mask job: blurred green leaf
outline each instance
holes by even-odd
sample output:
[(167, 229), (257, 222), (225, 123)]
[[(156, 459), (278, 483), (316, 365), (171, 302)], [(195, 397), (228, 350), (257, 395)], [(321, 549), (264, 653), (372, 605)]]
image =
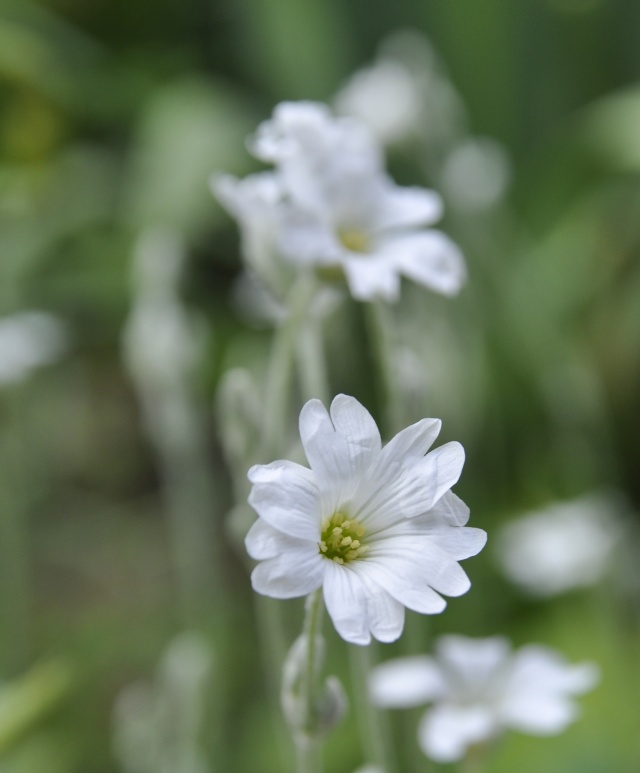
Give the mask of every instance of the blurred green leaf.
[(51, 711), (56, 707), (68, 692), (71, 682), (71, 673), (67, 664), (59, 661), (49, 661), (33, 667), (25, 675), (6, 684), (0, 688), (0, 755), (4, 754)]
[(198, 77), (188, 77), (159, 88), (144, 106), (132, 152), (131, 169), (127, 179), (122, 214), (124, 221), (137, 228), (160, 223), (174, 226), (188, 234), (196, 233), (222, 215), (222, 209), (215, 204), (208, 185), (210, 174), (220, 170), (244, 172), (250, 162), (244, 143), (246, 136), (256, 123), (242, 98), (222, 82)]

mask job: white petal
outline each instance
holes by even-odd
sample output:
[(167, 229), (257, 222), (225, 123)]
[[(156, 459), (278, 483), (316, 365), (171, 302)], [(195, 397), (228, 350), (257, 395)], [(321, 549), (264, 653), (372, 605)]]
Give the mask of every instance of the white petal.
[(261, 562), (254, 569), (251, 576), (252, 586), (256, 592), (275, 598), (283, 599), (304, 596), (322, 586), (325, 566), (328, 562), (309, 543), (301, 542), (296, 543), (292, 540), (286, 550), (278, 556)]
[(363, 469), (374, 461), (381, 449), (381, 441), (380, 434), (376, 422), (369, 413), (355, 398), (342, 394), (335, 397), (331, 404), (330, 411), (331, 418), (337, 432), (347, 440), (352, 448), (363, 449), (359, 455), (363, 462)]
[(310, 211), (288, 206), (280, 215), (278, 222), (278, 246), (284, 257), (294, 264), (311, 265), (334, 265), (339, 263), (344, 250), (336, 238), (335, 228), (325, 218)]
[(456, 681), (461, 685), (461, 689), (476, 694), (486, 688), (493, 690), (498, 673), (510, 665), (510, 658), (511, 648), (506, 638), (500, 636), (485, 638), (472, 638), (456, 635), (447, 635), (439, 638), (436, 647), (438, 661), (444, 665), (446, 671), (456, 675)]
[[(374, 543), (370, 541), (370, 550), (365, 560), (376, 563), (377, 567), (383, 567), (397, 578), (394, 588), (403, 585), (413, 590), (432, 589), (448, 596), (456, 597), (466, 593), (471, 585), (465, 572), (453, 557), (436, 544), (427, 536), (393, 536)], [(398, 600), (403, 601), (392, 588), (387, 588)]]
[(450, 296), (457, 294), (466, 280), (466, 269), (461, 250), (446, 236), (435, 229), (422, 232), (391, 237), (383, 245), (384, 252), (394, 256), (395, 265), (402, 274), (414, 281), (442, 294)]
[(279, 103), (274, 110), (272, 119), (260, 123), (255, 134), (248, 142), (250, 151), (263, 161), (279, 163), (314, 140), (316, 136), (324, 133), (332, 117), (327, 106), (319, 102), (305, 101)]
[(454, 441), (445, 444), (427, 454), (413, 469), (419, 469), (422, 475), (431, 482), (432, 507), (459, 479), (465, 460), (465, 452), (460, 443)]
[(375, 571), (378, 583), (383, 587), (399, 602), (409, 609), (424, 614), (438, 614), (443, 611), (446, 606), (445, 600), (431, 588), (429, 582), (420, 575), (415, 577), (415, 567), (404, 562), (401, 557), (397, 560), (391, 561), (385, 556), (378, 558), (373, 558), (368, 555), (365, 562), (370, 565), (369, 571)]
[(443, 209), (442, 198), (434, 191), (417, 187), (400, 187), (388, 181), (378, 199), (378, 210), (375, 225), (378, 231), (411, 227), (431, 225), (436, 222), (442, 217)]
[(381, 471), (387, 467), (391, 461), (398, 461), (404, 464), (424, 457), (440, 432), (442, 422), (438, 419), (425, 418), (399, 432), (384, 447), (379, 464)]
[(488, 709), (478, 706), (461, 707), (447, 706), (438, 706), (425, 714), (420, 723), (418, 730), (418, 741), (425, 754), (434, 760), (440, 762), (453, 762), (463, 758), (469, 746), (492, 737), (496, 729), (492, 716)]
[(347, 641), (357, 644), (368, 644), (370, 640), (370, 631), (377, 640), (385, 642), (395, 641), (401, 635), (404, 623), (404, 607), (393, 598), (364, 571), (358, 571), (365, 566), (353, 568), (327, 561), (324, 586), (325, 600), (328, 612), (339, 634)]
[(363, 645), (369, 644), (371, 640), (367, 617), (364, 586), (356, 573), (352, 570), (323, 559), (327, 563), (323, 588), (326, 607), (329, 614), (337, 631), (342, 638), (351, 643)]
[(302, 408), (299, 421), (300, 434), (305, 453), (312, 469), (322, 481), (323, 485), (334, 488), (343, 481), (358, 479), (371, 463), (378, 450), (379, 441), (374, 423), (366, 410), (353, 398), (341, 395), (335, 404), (335, 411), (340, 428), (336, 430), (329, 414), (320, 400), (310, 400)]
[(390, 302), (396, 302), (400, 295), (400, 279), (392, 261), (372, 255), (364, 255), (352, 258), (348, 257), (343, 258), (343, 265), (350, 291), (354, 299), (363, 301), (384, 300)]
[(253, 485), (248, 501), (258, 514), (262, 518), (273, 527), (290, 536), (317, 542), (319, 538), (321, 517), (319, 495), (312, 471), (302, 466), (288, 461), (277, 461), (267, 465), (256, 465), (249, 470), (248, 476)]
[(480, 529), (469, 527), (449, 527), (445, 529), (436, 531), (429, 535), (431, 542), (437, 545), (457, 561), (463, 560), (476, 555), (482, 550), (487, 541), (487, 533)]
[(504, 725), (523, 732), (538, 735), (553, 735), (561, 732), (579, 716), (579, 707), (565, 696), (551, 695), (534, 692), (524, 694), (512, 695), (501, 705), (501, 718)]
[(405, 617), (403, 605), (389, 594), (386, 590), (371, 579), (367, 571), (360, 572), (360, 577), (365, 587), (365, 598), (368, 623), (372, 635), (380, 642), (389, 643), (397, 640), (401, 635), (403, 630)]
[(415, 656), (389, 660), (373, 668), (369, 681), (369, 692), (372, 702), (378, 706), (388, 708), (411, 708), (419, 706), (443, 695), (446, 689), (440, 670), (434, 660), (427, 656)]
[(430, 509), (429, 513), (443, 519), (447, 523), (453, 526), (465, 526), (469, 519), (470, 511), (467, 505), (456, 495), (452, 491), (447, 491), (439, 500), (434, 507)]
[(527, 732), (541, 734), (553, 734), (561, 731), (578, 715), (578, 708), (572, 700), (573, 695), (585, 692), (593, 687), (598, 679), (598, 670), (593, 664), (587, 663), (571, 666), (558, 654), (545, 647), (531, 645), (521, 649), (514, 657), (512, 669), (504, 689), (505, 694), (502, 706), (503, 720), (511, 726)]
[(584, 663), (576, 665), (569, 664), (560, 654), (549, 648), (539, 645), (528, 645), (517, 652), (514, 658), (514, 664), (511, 679), (513, 683), (522, 686), (533, 684), (539, 688), (557, 692), (565, 692), (571, 694), (580, 694), (593, 688), (598, 681), (599, 675), (597, 667), (591, 663)]
[(276, 529), (259, 517), (249, 530), (245, 538), (245, 546), (250, 557), (256, 560), (262, 560), (276, 557), (278, 555), (289, 546), (291, 539)]
[(381, 470), (379, 463), (374, 469), (369, 481), (368, 496), (355, 501), (353, 515), (363, 522), (369, 531), (378, 532), (388, 528), (398, 521), (419, 516), (430, 510), (449, 488), (458, 481), (464, 462), (464, 451), (460, 443), (452, 442), (444, 445), (409, 465), (389, 460), (386, 470)]

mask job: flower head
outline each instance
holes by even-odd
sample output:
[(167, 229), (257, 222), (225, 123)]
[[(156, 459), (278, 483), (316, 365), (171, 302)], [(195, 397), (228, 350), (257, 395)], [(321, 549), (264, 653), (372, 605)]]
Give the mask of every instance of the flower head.
[(60, 357), (67, 345), (67, 336), (63, 324), (55, 317), (45, 312), (25, 310), (12, 315), (0, 318), (0, 385), (17, 383), (25, 379), (36, 369), (56, 361)]
[(506, 524), (499, 533), (497, 557), (505, 575), (531, 596), (548, 597), (576, 588), (589, 586), (598, 582), (609, 568), (616, 544), (622, 535), (619, 505), (613, 497), (600, 493), (595, 493), (572, 501), (555, 503)]
[(557, 652), (543, 646), (529, 645), (514, 653), (505, 638), (473, 639), (454, 635), (441, 637), (437, 643), (435, 657), (413, 657), (391, 660), (375, 668), (371, 675), (370, 690), (372, 699), (377, 705), (392, 708), (408, 708), (431, 702), (435, 705), (425, 713), (418, 730), (419, 744), (426, 755), (438, 761), (447, 762), (462, 759), (468, 747), (497, 737), (504, 730), (509, 728), (536, 735), (551, 735), (561, 732), (577, 717), (578, 709), (572, 698), (591, 689), (597, 681), (598, 669), (591, 663), (570, 666)]
[(384, 643), (398, 639), (404, 627), (404, 607), (426, 614), (440, 613), (446, 605), (440, 593), (455, 597), (467, 591), (471, 583), (457, 562), (480, 552), (486, 541), (485, 531), (465, 527), (470, 510), (450, 490), (459, 477), (465, 459), (462, 447), (453, 441), (427, 454), (442, 424), (436, 419), (424, 419), (400, 432), (383, 448), (376, 423), (366, 409), (353, 398), (339, 394), (331, 403), (330, 414), (319, 400), (309, 400), (300, 413), (300, 434), (310, 468), (286, 461), (254, 466), (248, 473), (253, 487), (248, 501), (260, 516), (246, 537), (247, 552), (259, 562), (252, 574), (253, 587), (259, 593), (278, 598), (300, 597), (322, 587), (327, 610), (339, 634), (350, 643), (368, 644), (372, 635)]
[[(242, 189), (240, 184), (225, 177), (214, 189), (225, 205), (240, 221), (249, 258), (257, 251), (256, 239), (275, 245), (279, 254), (293, 266), (334, 271), (344, 275), (352, 295), (359, 300), (385, 299), (391, 301), (399, 299), (401, 274), (444, 295), (456, 295), (464, 281), (466, 273), (463, 258), (457, 246), (442, 233), (430, 228), (442, 215), (442, 201), (436, 192), (418, 187), (398, 187), (384, 171), (382, 150), (367, 127), (356, 119), (333, 116), (326, 104), (311, 102), (285, 102), (277, 106), (271, 119), (262, 123), (250, 143), (250, 148), (259, 159), (275, 164), (274, 173), (263, 173), (275, 186), (265, 207), (263, 178), (258, 192), (256, 179)], [(261, 206), (255, 206), (257, 192)]]

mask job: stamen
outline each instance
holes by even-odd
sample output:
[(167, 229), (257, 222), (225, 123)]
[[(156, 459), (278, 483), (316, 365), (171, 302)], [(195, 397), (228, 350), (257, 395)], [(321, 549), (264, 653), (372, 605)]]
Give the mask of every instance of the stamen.
[(362, 545), (359, 538), (365, 534), (366, 529), (359, 521), (347, 518), (344, 513), (337, 511), (329, 518), (323, 518), (321, 538), (318, 544), (320, 554), (338, 564), (343, 565), (360, 557), (368, 550), (368, 545)]
[(370, 238), (368, 234), (362, 230), (358, 229), (341, 229), (338, 234), (341, 242), (346, 249), (352, 252), (361, 253), (367, 253), (370, 249)]

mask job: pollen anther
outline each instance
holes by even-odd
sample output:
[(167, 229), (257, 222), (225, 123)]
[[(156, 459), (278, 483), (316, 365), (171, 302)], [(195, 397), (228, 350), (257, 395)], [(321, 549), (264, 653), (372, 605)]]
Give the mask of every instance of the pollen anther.
[(320, 554), (327, 558), (341, 565), (357, 559), (368, 550), (368, 545), (362, 545), (359, 538), (363, 536), (366, 530), (364, 526), (356, 520), (347, 518), (344, 513), (337, 511), (330, 517), (322, 519), (322, 529), (321, 538), (318, 544)]

